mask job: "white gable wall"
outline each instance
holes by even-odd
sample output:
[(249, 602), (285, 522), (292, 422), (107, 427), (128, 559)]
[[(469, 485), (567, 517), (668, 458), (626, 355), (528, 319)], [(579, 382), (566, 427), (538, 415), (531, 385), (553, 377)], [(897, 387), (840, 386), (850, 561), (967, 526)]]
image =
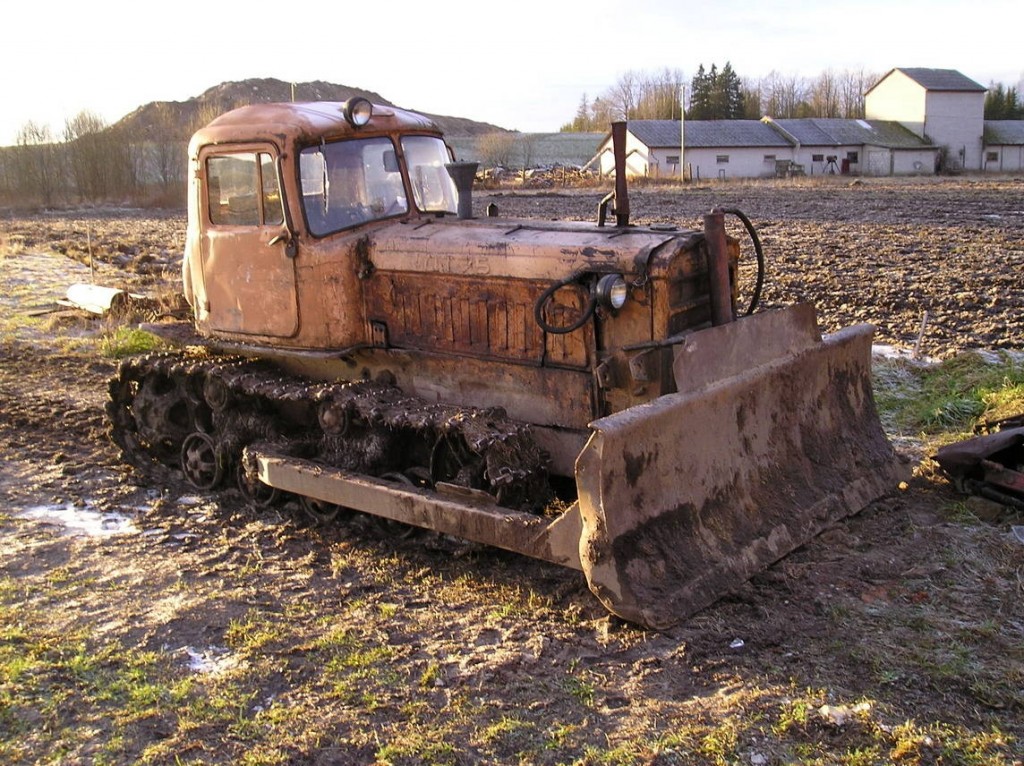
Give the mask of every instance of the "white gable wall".
[(873, 88), (865, 97), (865, 119), (889, 120), (899, 122), (920, 137), (925, 137), (925, 128), (927, 101), (927, 92), (920, 84), (901, 72), (893, 71)]
[[(658, 150), (651, 149), (635, 137), (628, 129), (626, 135), (626, 177), (646, 177), (652, 175), (657, 169), (658, 159), (655, 155)], [(614, 159), (613, 142), (610, 134), (601, 146), (600, 161), (599, 169), (602, 176), (614, 176)]]
[(929, 91), (902, 72), (894, 69), (865, 96), (865, 114), (867, 119), (890, 120), (898, 121), (917, 135), (945, 149), (947, 167), (971, 170), (982, 169), (982, 141), (985, 93), (981, 91)]
[(934, 143), (947, 149), (947, 160), (956, 164), (951, 167), (959, 167), (968, 170), (982, 170), (982, 146), (984, 123), (984, 92), (950, 92), (934, 91), (927, 94), (927, 119), (925, 125), (925, 135)]
[(648, 164), (648, 173), (650, 177), (666, 179), (680, 179), (680, 152), (678, 148), (659, 148), (650, 150)]

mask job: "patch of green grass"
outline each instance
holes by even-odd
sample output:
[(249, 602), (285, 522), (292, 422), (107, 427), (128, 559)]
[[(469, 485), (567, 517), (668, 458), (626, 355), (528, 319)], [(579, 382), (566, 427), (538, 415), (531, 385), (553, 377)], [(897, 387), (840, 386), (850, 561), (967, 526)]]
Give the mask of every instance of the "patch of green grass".
[(265, 614), (252, 608), (244, 618), (231, 620), (225, 632), (225, 640), (228, 646), (233, 649), (253, 652), (262, 648), (271, 642), (280, 639), (283, 633), (278, 616)]
[(567, 693), (572, 697), (580, 704), (586, 707), (593, 707), (595, 696), (595, 689), (593, 683), (584, 677), (571, 675), (566, 678), (564, 682), (564, 687)]
[(377, 750), (376, 759), (378, 763), (399, 766), (403, 764), (430, 764), (434, 766), (455, 766), (463, 761), (464, 756), (446, 735), (445, 726), (411, 725), (397, 728)]
[(481, 731), (480, 736), (481, 740), (486, 743), (492, 743), (508, 739), (512, 737), (518, 732), (534, 729), (533, 724), (522, 720), (517, 717), (504, 715), (497, 721), (490, 723)]
[(726, 764), (735, 762), (739, 755), (738, 749), (739, 743), (739, 731), (737, 723), (732, 719), (727, 719), (712, 728), (701, 737), (696, 750), (699, 754), (709, 759), (714, 764)]
[(824, 697), (823, 693), (807, 690), (806, 695), (784, 702), (777, 721), (771, 729), (776, 735), (781, 736), (806, 728), (816, 708), (820, 706)]
[(636, 764), (648, 762), (640, 752), (638, 754), (635, 743), (628, 743), (606, 749), (590, 745), (584, 748), (584, 757), (579, 763), (597, 766), (632, 766)]
[(118, 326), (111, 332), (103, 336), (99, 342), (99, 351), (104, 357), (116, 359), (139, 354), (150, 353), (162, 349), (165, 345), (162, 340), (153, 334), (140, 329), (126, 326)]
[(441, 666), (436, 662), (432, 661), (428, 665), (419, 678), (419, 686), (424, 689), (429, 689), (434, 687), (436, 682), (441, 678)]
[(384, 699), (414, 683), (411, 679), (404, 678), (393, 668), (394, 648), (363, 637), (356, 631), (345, 626), (339, 626), (321, 636), (313, 645), (316, 665), (320, 668), (318, 681), (324, 685), (328, 696), (348, 706), (372, 711), (381, 706)]
[(1024, 412), (1024, 363), (1002, 354), (996, 361), (975, 353), (965, 353), (937, 364), (928, 366), (915, 365), (902, 360), (877, 361), (874, 366), (875, 398), (883, 421), (889, 429), (909, 433), (921, 433), (933, 436), (946, 433), (956, 435), (970, 432), (978, 420), (994, 420)]
[(21, 314), (9, 314), (0, 318), (0, 340), (11, 341), (41, 334), (45, 331), (45, 321), (37, 317), (31, 317)]
[(169, 663), (157, 654), (123, 646), (118, 641), (95, 641), (86, 632), (59, 631), (32, 609), (5, 604), (0, 613), (0, 762), (25, 762), (26, 758), (55, 762), (83, 749), (89, 749), (93, 763), (126, 763), (123, 754), (131, 749), (137, 724), (144, 720), (169, 715), (181, 698), (174, 693)]
[(557, 722), (548, 727), (545, 733), (545, 739), (544, 748), (548, 750), (559, 750), (573, 746), (583, 727), (579, 724)]

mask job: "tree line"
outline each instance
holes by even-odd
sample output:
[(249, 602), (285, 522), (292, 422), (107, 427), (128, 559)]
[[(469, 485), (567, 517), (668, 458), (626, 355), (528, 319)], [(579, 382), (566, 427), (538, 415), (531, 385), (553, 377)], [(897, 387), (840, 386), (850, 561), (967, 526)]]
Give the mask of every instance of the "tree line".
[(204, 109), (185, 125), (168, 104), (156, 104), (143, 129), (130, 129), (120, 124), (111, 126), (95, 113), (85, 110), (65, 121), (63, 131), (55, 136), (50, 127), (30, 120), (21, 127), (14, 146), (0, 148), (0, 201), (8, 204), (52, 206), (66, 204), (113, 202), (141, 203), (179, 206), (184, 204), (188, 137), (200, 125), (210, 121), (217, 114)]
[[(736, 73), (727, 61), (720, 69), (714, 62), (707, 70), (701, 62), (695, 75), (687, 81), (679, 69), (650, 72), (627, 71), (615, 84), (593, 99), (583, 94), (573, 119), (561, 127), (562, 132), (604, 132), (611, 122), (618, 120), (679, 119), (684, 97), (686, 119), (705, 120), (736, 119), (759, 119), (766, 115), (778, 118), (831, 118), (862, 119), (864, 115), (864, 95), (882, 76), (862, 69), (826, 70), (811, 78), (772, 72), (760, 78), (743, 78)], [(1016, 89), (993, 83), (989, 88), (985, 104), (985, 119), (1024, 119), (1024, 104), (1019, 99)]]
[(1024, 120), (1024, 103), (1020, 100), (1016, 87), (1005, 87), (1002, 83), (991, 84), (987, 92), (984, 107), (984, 116), (986, 120)]
[(720, 69), (714, 62), (707, 70), (702, 63), (694, 76), (687, 81), (678, 69), (652, 73), (629, 71), (598, 97), (591, 99), (584, 93), (573, 119), (560, 129), (567, 132), (605, 131), (612, 120), (679, 119), (684, 96), (686, 100), (685, 118), (700, 120), (733, 119), (759, 119), (765, 115), (781, 118), (819, 117), (856, 119), (864, 116), (864, 92), (881, 77), (864, 70), (827, 70), (812, 78), (781, 74), (775, 70), (762, 78), (742, 78), (727, 61)]

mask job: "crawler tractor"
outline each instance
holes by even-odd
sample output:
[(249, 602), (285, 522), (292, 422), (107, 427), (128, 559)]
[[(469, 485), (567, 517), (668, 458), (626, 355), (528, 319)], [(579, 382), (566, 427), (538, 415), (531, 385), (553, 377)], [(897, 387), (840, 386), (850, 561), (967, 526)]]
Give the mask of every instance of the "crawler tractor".
[(296, 495), (304, 509), (323, 522), (354, 510), (380, 517), (396, 529), (418, 526), (578, 569), (609, 611), (646, 627), (666, 628), (707, 605), (835, 522), (884, 494), (896, 481), (894, 454), (879, 425), (870, 385), (871, 326), (856, 326), (822, 338), (811, 305), (755, 312), (756, 295), (739, 295), (739, 241), (726, 235), (724, 210), (707, 214), (703, 230), (630, 225), (624, 166), (624, 124), (615, 124), (616, 187), (600, 204), (595, 223), (472, 217), (473, 166), (455, 160), (437, 125), (422, 116), (354, 98), (346, 103), (255, 104), (226, 113), (195, 133), (189, 148), (188, 226), (183, 275), (193, 338), (178, 352), (126, 359), (111, 384), (110, 431), (128, 460), (143, 469), (170, 464), (201, 490), (233, 482), (255, 504)]

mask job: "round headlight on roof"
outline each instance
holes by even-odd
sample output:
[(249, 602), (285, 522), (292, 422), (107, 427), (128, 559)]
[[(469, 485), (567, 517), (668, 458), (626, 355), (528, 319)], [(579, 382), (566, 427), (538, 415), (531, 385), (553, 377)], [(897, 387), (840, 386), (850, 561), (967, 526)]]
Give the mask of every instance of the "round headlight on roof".
[(356, 97), (348, 99), (344, 104), (343, 109), (344, 117), (348, 123), (354, 127), (362, 127), (368, 123), (372, 115), (372, 105), (370, 101), (361, 97)]
[(622, 308), (628, 298), (628, 286), (623, 276), (618, 274), (608, 274), (601, 277), (597, 284), (596, 295), (598, 302), (605, 307), (614, 310)]

